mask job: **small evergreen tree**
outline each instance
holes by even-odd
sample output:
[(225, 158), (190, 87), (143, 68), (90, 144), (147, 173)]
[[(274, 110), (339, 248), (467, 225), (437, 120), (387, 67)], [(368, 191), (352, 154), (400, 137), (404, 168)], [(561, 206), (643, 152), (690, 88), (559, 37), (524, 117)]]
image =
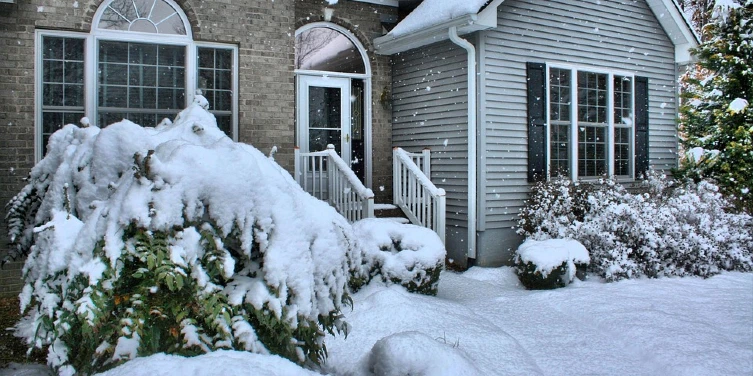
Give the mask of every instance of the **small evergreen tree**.
[(698, 60), (683, 78), (683, 103), (680, 108), (683, 143), (688, 152), (677, 172), (678, 177), (689, 177), (697, 181), (703, 178), (714, 178), (725, 193), (735, 201), (739, 207), (751, 211), (753, 202), (750, 198), (750, 190), (753, 185), (753, 108), (749, 104), (753, 97), (753, 23), (750, 18), (753, 13), (753, 0), (721, 0), (716, 3), (711, 22), (704, 27), (705, 42), (693, 51)]

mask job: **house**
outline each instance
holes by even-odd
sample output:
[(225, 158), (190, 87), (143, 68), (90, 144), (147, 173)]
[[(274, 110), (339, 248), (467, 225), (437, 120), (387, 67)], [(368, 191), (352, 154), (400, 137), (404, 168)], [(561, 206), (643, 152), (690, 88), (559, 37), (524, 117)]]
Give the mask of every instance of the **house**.
[[(698, 42), (673, 0), (619, 1), (443, 0), (349, 0), (247, 0), (240, 2), (221, 0), (1, 0), (0, 11), (0, 201), (7, 202), (23, 185), (23, 178), (44, 153), (47, 138), (62, 124), (82, 122), (98, 127), (125, 118), (147, 126), (174, 115), (199, 92), (207, 98), (221, 128), (234, 139), (267, 151), (276, 148), (275, 160), (297, 175), (300, 162), (295, 156), (324, 149), (330, 144), (379, 202), (391, 202), (394, 182), (393, 146), (413, 152), (431, 148), (431, 167), (409, 171), (428, 172), (433, 183), (446, 191), (446, 242), (451, 260), (458, 265), (499, 265), (520, 240), (514, 233), (515, 216), (526, 197), (531, 178), (555, 171), (583, 179), (608, 173), (630, 182), (648, 164), (664, 170), (677, 164), (677, 132), (675, 124), (678, 67), (690, 60), (688, 49)], [(0, 294), (19, 290), (20, 265), (16, 262), (0, 272)], [(7, 223), (0, 225), (0, 244), (7, 244)]]
[(599, 0), (574, 1), (500, 0), (468, 0), (464, 1), (426, 0), (386, 35), (375, 39), (377, 53), (393, 56), (392, 145), (412, 150), (428, 147), (432, 150), (431, 180), (447, 191), (447, 223), (446, 244), (449, 258), (459, 265), (496, 265), (508, 261), (511, 253), (523, 240), (514, 233), (518, 215), (533, 180), (560, 173), (582, 181), (607, 174), (629, 183), (650, 166), (666, 171), (677, 165), (678, 135), (676, 124), (679, 68), (690, 61), (689, 49), (699, 42), (674, 0), (621, 1)]

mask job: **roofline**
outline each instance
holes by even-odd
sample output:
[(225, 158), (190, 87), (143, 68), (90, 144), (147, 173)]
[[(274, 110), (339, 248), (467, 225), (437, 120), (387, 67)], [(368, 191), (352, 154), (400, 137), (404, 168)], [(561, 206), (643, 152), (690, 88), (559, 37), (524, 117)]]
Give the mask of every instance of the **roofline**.
[[(497, 7), (505, 0), (493, 0), (482, 8), (477, 14), (467, 14), (418, 31), (397, 37), (388, 34), (374, 39), (377, 54), (390, 55), (448, 39), (447, 31), (450, 27), (457, 26), (459, 34), (465, 34), (497, 27)], [(676, 0), (647, 0), (649, 7), (675, 47), (675, 62), (683, 64), (691, 61), (690, 48), (697, 47), (700, 43), (700, 39), (688, 20), (685, 16)]]
[(386, 55), (390, 55), (449, 39), (447, 30), (451, 27), (457, 27), (457, 31), (459, 35), (471, 33), (476, 31), (485, 30), (497, 27), (497, 8), (505, 0), (492, 0), (483, 6), (478, 13), (473, 13), (460, 16), (436, 25), (431, 26), (421, 30), (396, 37), (389, 34), (373, 39), (377, 54)]
[(390, 55), (431, 44), (437, 42), (445, 40), (449, 38), (447, 31), (450, 27), (458, 27), (458, 34), (465, 34), (480, 30), (488, 29), (489, 27), (477, 23), (478, 18), (476, 14), (467, 14), (422, 30), (396, 37), (389, 34), (373, 39), (377, 54), (386, 55)]

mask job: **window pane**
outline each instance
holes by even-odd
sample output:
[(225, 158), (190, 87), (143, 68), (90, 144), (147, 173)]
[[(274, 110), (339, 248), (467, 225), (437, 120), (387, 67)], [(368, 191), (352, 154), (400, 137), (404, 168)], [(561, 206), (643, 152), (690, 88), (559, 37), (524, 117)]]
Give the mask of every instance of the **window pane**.
[(47, 143), (51, 134), (65, 124), (71, 123), (78, 124), (80, 119), (84, 116), (84, 71), (83, 67), (84, 47), (84, 38), (42, 36), (42, 69), (41, 76), (42, 116), (41, 120), (42, 132), (42, 152), (46, 153)]
[(359, 50), (347, 37), (336, 30), (324, 27), (317, 27), (302, 32), (296, 36), (295, 61), (295, 69), (317, 70), (350, 73), (365, 73), (364, 62)]
[(578, 121), (590, 123), (607, 123), (607, 84), (606, 86), (607, 75), (587, 72), (578, 72)]
[(614, 162), (614, 174), (618, 176), (626, 176), (630, 175), (630, 152), (632, 143), (630, 141), (631, 128), (615, 127), (614, 151), (615, 151)]
[[(103, 127), (125, 118), (145, 126), (154, 126), (166, 117), (172, 117), (175, 111), (185, 107), (185, 47), (181, 46), (102, 41), (100, 47), (99, 118), (98, 126)], [(116, 63), (106, 61), (116, 60)]]
[(568, 176), (570, 169), (570, 127), (571, 89), (571, 70), (551, 68), (549, 72), (549, 85), (550, 98), (549, 103), (550, 107), (549, 116), (550, 122), (549, 126), (550, 132), (550, 175), (553, 176), (559, 175)]
[(630, 163), (632, 147), (631, 137), (633, 124), (632, 117), (632, 80), (630, 77), (614, 76), (614, 91), (613, 95), (614, 101), (614, 124), (615, 128), (614, 133), (614, 174), (620, 176), (626, 176), (630, 175)]
[(228, 114), (226, 115), (215, 115), (217, 122), (218, 127), (227, 135), (232, 138), (232, 115)]
[(43, 111), (42, 116), (42, 151), (43, 155), (46, 154), (48, 141), (49, 142), (50, 135), (59, 129), (64, 125), (69, 124), (79, 124), (80, 119), (85, 116), (83, 112), (53, 112)]
[(550, 172), (551, 176), (561, 175), (565, 176), (569, 176), (570, 167), (569, 160), (570, 149), (569, 146), (569, 124), (550, 124)]
[(199, 66), (198, 83), (199, 88), (207, 99), (210, 105), (210, 111), (218, 117), (218, 111), (223, 112), (232, 111), (232, 86), (233, 72), (232, 70), (233, 50), (224, 48), (216, 48), (200, 47), (198, 50), (198, 62)]
[(570, 116), (571, 92), (570, 88), (571, 82), (570, 75), (570, 71), (561, 69), (554, 69), (550, 69), (550, 120), (561, 121), (570, 121)]
[(580, 125), (578, 131), (578, 175), (588, 177), (600, 176), (606, 174), (606, 150), (607, 146), (606, 139), (606, 127), (598, 126), (584, 126)]
[[(309, 89), (309, 128), (341, 128), (341, 88), (318, 87), (312, 86)], [(314, 151), (319, 149), (308, 149)]]
[(614, 120), (615, 124), (619, 124), (632, 125), (632, 121), (631, 117), (632, 111), (632, 83), (630, 77), (614, 76)]

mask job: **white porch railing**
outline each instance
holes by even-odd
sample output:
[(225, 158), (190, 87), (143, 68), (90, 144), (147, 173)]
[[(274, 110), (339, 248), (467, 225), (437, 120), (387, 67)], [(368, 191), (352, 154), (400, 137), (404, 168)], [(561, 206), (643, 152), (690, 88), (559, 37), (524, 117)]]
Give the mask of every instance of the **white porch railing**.
[(436, 187), (430, 180), (430, 152), (427, 148), (421, 153), (410, 153), (396, 146), (393, 150), (393, 197), (395, 205), (401, 208), (411, 222), (434, 230), (443, 242), (445, 241), (446, 205), (446, 194), (444, 189)]
[(328, 145), (325, 151), (301, 153), (298, 147), (295, 148), (295, 164), (294, 171), (296, 180), (306, 192), (321, 200), (326, 201), (351, 222), (366, 218), (374, 217), (374, 194), (372, 190), (365, 187), (343, 159), (336, 153), (333, 145)]

